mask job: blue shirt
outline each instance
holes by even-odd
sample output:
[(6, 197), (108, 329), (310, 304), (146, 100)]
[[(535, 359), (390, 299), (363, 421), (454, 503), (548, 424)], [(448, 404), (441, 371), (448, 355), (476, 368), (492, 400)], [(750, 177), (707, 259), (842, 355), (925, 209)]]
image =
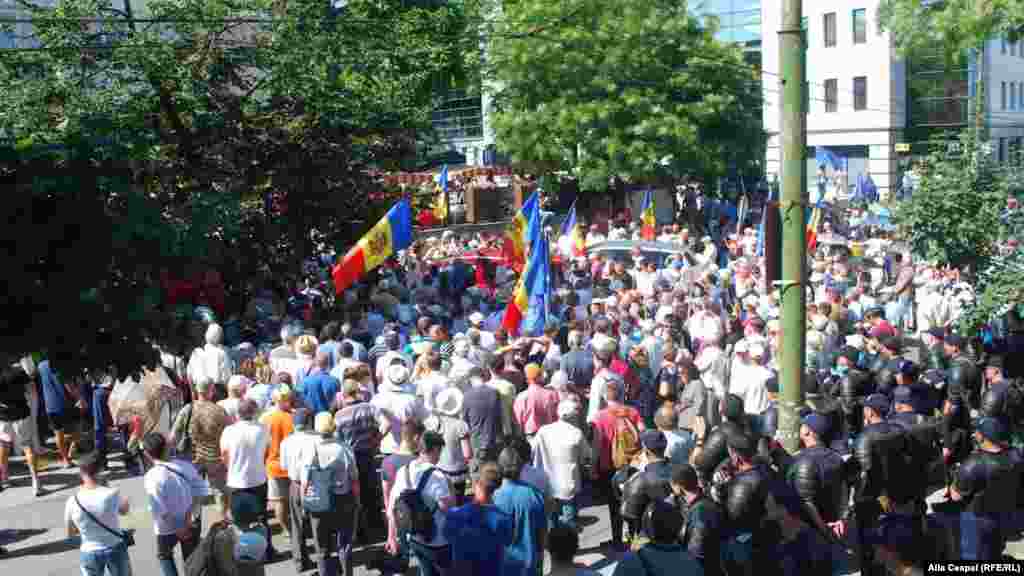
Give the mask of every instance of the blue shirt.
[(328, 370), (333, 369), (339, 355), (340, 343), (336, 341), (328, 341), (319, 345), (317, 351), (319, 353), (327, 353), (330, 359), (330, 364)]
[(479, 506), (473, 502), (460, 507), (452, 509), (447, 512), (444, 534), (445, 539), (450, 543), (452, 564), (449, 571), (454, 574), (475, 574), (499, 576), (503, 574), (503, 564), (506, 547), (512, 544), (515, 533), (514, 518), (504, 513), (494, 506)]
[(514, 519), (515, 532), (512, 544), (506, 547), (501, 574), (505, 576), (534, 576), (542, 571), (544, 543), (537, 540), (539, 531), (547, 529), (544, 497), (539, 490), (519, 481), (505, 479), (501, 488), (497, 490), (494, 496), (494, 503), (500, 510)]
[(65, 396), (63, 386), (57, 375), (51, 368), (48, 360), (44, 360), (38, 364), (37, 368), (40, 379), (43, 395), (46, 413), (53, 415), (63, 414), (64, 410)]
[(329, 411), (331, 404), (334, 400), (336, 395), (340, 390), (340, 383), (338, 379), (325, 372), (318, 372), (302, 380), (302, 395), (308, 408), (315, 413)]

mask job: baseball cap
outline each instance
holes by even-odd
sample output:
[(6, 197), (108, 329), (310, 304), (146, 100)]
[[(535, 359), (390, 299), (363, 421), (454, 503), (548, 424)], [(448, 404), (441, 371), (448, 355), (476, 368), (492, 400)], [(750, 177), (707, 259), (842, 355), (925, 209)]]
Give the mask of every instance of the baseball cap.
[(898, 369), (900, 374), (905, 376), (916, 377), (918, 373), (918, 366), (913, 362), (909, 360), (903, 360), (899, 361), (899, 367)]
[(645, 430), (641, 435), (641, 443), (644, 448), (658, 455), (663, 455), (667, 447), (667, 439), (664, 433), (659, 430)]
[(944, 329), (940, 328), (931, 328), (926, 332), (931, 336), (937, 339), (942, 340), (946, 339), (946, 334)]
[(984, 417), (977, 423), (976, 430), (984, 437), (993, 442), (1002, 444), (1006, 442), (1008, 435), (1005, 427), (999, 419), (991, 417)]
[(963, 338), (960, 336), (955, 334), (951, 334), (945, 337), (945, 344), (959, 348), (963, 346)]
[(873, 409), (883, 415), (887, 413), (890, 406), (890, 401), (885, 395), (877, 393), (868, 396), (865, 400), (864, 405)]
[(807, 426), (820, 437), (828, 434), (831, 427), (831, 424), (826, 416), (818, 413), (812, 413), (802, 418), (802, 423)]

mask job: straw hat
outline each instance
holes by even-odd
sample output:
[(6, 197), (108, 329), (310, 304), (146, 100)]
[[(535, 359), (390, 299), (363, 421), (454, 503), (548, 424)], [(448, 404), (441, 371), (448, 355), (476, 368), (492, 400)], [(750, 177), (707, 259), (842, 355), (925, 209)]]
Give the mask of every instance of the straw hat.
[(310, 335), (302, 335), (296, 340), (295, 347), (297, 353), (306, 356), (311, 356), (315, 355), (318, 345), (317, 339)]
[(314, 429), (317, 434), (326, 435), (331, 435), (336, 431), (336, 427), (334, 417), (328, 412), (319, 412), (315, 418)]
[(439, 412), (450, 417), (457, 417), (461, 415), (463, 403), (463, 393), (457, 388), (447, 388), (439, 393), (436, 399), (436, 405)]

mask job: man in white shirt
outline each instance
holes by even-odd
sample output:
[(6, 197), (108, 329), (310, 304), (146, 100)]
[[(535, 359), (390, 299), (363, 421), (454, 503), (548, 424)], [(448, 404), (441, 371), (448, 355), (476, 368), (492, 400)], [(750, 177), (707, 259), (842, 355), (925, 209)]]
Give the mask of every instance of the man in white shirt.
[(211, 495), (208, 483), (200, 477), (198, 472), (191, 463), (181, 460), (168, 461), (168, 444), (163, 434), (149, 433), (143, 439), (143, 448), (154, 464), (144, 477), (144, 484), (157, 538), (157, 554), (162, 576), (178, 576), (174, 558), (174, 549), (180, 542), (183, 560), (187, 559), (198, 544), (201, 531), (200, 519), (194, 518), (200, 509), (203, 499)]
[(316, 436), (310, 432), (314, 415), (307, 408), (298, 408), (293, 411), (294, 432), (283, 440), (280, 447), (280, 459), (282, 468), (287, 471), (290, 482), (289, 505), (290, 512), (292, 561), (300, 573), (312, 568), (306, 543), (305, 532), (308, 521), (302, 506), (300, 488), (302, 468), (301, 457), (304, 450), (316, 443)]
[(532, 461), (534, 466), (544, 471), (550, 480), (551, 496), (554, 500), (557, 522), (576, 529), (577, 509), (576, 495), (582, 487), (582, 468), (586, 445), (582, 431), (570, 422), (575, 418), (581, 408), (574, 399), (560, 401), (558, 408), (558, 421), (541, 427), (533, 439)]
[(485, 329), (484, 324), (486, 319), (485, 315), (479, 312), (474, 312), (467, 318), (471, 326), (480, 332), (480, 347), (491, 352), (495, 350), (495, 339), (493, 333)]
[(210, 324), (207, 329), (205, 337), (206, 343), (204, 347), (195, 349), (190, 358), (187, 370), (188, 375), (192, 382), (198, 382), (206, 378), (212, 381), (219, 387), (225, 386), (233, 373), (231, 362), (226, 349), (223, 345), (223, 329), (217, 324)]
[(82, 484), (78, 492), (67, 500), (65, 508), (65, 522), (69, 537), (80, 535), (80, 560), (83, 573), (116, 576), (131, 576), (130, 560), (126, 544), (120, 534), (119, 516), (127, 515), (129, 508), (128, 500), (121, 497), (117, 489), (101, 485), (95, 479), (102, 466), (101, 460), (95, 452), (79, 458), (79, 467)]
[(422, 421), (428, 414), (421, 401), (407, 386), (409, 378), (409, 370), (404, 364), (398, 363), (388, 367), (378, 393), (371, 402), (381, 415), (381, 432), (384, 436), (380, 446), (380, 452), (385, 455), (391, 454), (397, 450), (401, 440), (400, 436), (402, 423), (411, 420)]
[(729, 392), (740, 397), (743, 401), (745, 412), (749, 415), (758, 415), (766, 411), (769, 405), (765, 383), (771, 375), (770, 371), (762, 365), (765, 353), (762, 343), (758, 342), (750, 345), (739, 354), (741, 363), (733, 368)]
[[(431, 431), (426, 431), (420, 436), (419, 457), (397, 471), (395, 481), (391, 489), (388, 505), (388, 531), (387, 550), (393, 554), (397, 553), (399, 546), (399, 534), (394, 512), (399, 497), (406, 489), (416, 489), (423, 474), (431, 474), (425, 482), (421, 495), (427, 506), (434, 509), (434, 530), (431, 536), (410, 536), (407, 543), (419, 564), (436, 564), (435, 557), (439, 549), (443, 551), (448, 545), (444, 535), (446, 514), (453, 502), (447, 479), (437, 467), (445, 443), (443, 436)], [(437, 568), (427, 573), (438, 573)]]
[(443, 363), (441, 355), (436, 351), (432, 351), (428, 353), (427, 362), (430, 372), (425, 376), (416, 381), (417, 395), (423, 399), (424, 406), (429, 413), (433, 413), (435, 406), (435, 399), (440, 392), (446, 389), (451, 385), (451, 381), (442, 371), (442, 367)]
[[(263, 504), (261, 510), (265, 510), (268, 496), (268, 479), (265, 462), (269, 447), (270, 436), (266, 428), (255, 421), (259, 413), (259, 406), (253, 400), (245, 399), (239, 404), (239, 418), (237, 422), (225, 428), (221, 435), (220, 448), (223, 461), (227, 467), (227, 476), (226, 485), (230, 494), (238, 492), (247, 492), (260, 499)], [(276, 556), (273, 546), (268, 546), (268, 559)], [(271, 533), (268, 521), (264, 514), (263, 521), (267, 534)]]

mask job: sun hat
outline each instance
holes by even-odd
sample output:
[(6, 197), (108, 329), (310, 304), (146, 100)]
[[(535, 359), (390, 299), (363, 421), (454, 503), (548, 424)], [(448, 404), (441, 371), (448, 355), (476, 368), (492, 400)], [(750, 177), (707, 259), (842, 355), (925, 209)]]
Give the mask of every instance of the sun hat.
[(439, 393), (435, 401), (438, 411), (445, 415), (452, 417), (456, 417), (461, 416), (464, 396), (458, 388), (447, 388)]

